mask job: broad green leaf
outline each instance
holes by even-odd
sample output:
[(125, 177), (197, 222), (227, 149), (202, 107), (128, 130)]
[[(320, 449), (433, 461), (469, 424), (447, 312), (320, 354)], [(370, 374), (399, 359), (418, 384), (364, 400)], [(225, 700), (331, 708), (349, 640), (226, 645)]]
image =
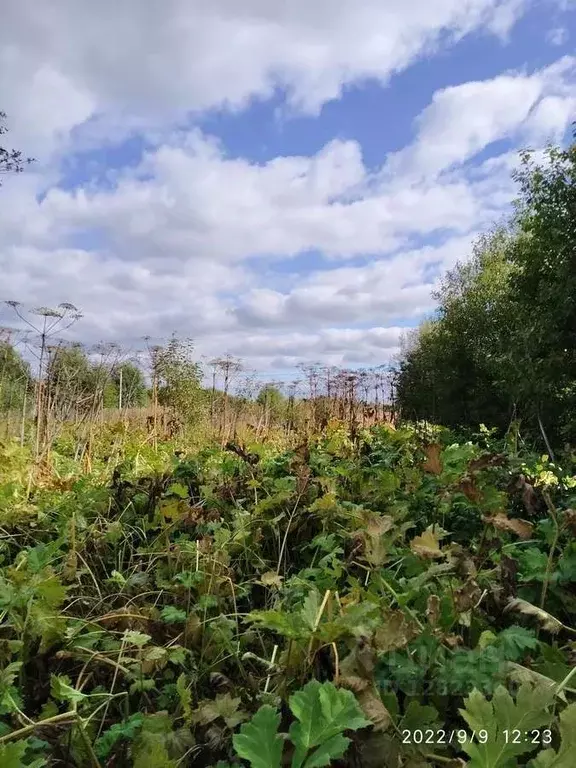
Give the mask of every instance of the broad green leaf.
[(70, 679), (66, 676), (61, 676), (51, 675), (51, 696), (58, 701), (68, 701), (72, 703), (77, 703), (87, 698), (86, 694), (85, 694), (71, 686)]
[(187, 487), (180, 483), (172, 483), (167, 489), (166, 493), (169, 495), (173, 495), (177, 496), (182, 499), (188, 498), (188, 491)]
[(531, 761), (530, 768), (573, 768), (576, 763), (576, 705), (574, 702), (564, 710), (560, 715), (560, 731), (562, 740), (560, 748), (558, 752), (553, 749), (546, 749), (539, 753), (535, 759)]
[(215, 699), (201, 701), (193, 714), (193, 721), (203, 725), (207, 725), (217, 719), (222, 718), (231, 730), (235, 728), (242, 722), (247, 719), (246, 713), (240, 709), (241, 703), (240, 697), (232, 698), (230, 693), (218, 694)]
[(520, 743), (515, 744), (511, 732), (518, 729), (523, 733), (535, 728), (541, 728), (551, 720), (547, 708), (553, 699), (553, 692), (547, 687), (534, 687), (527, 683), (521, 686), (515, 702), (507, 690), (502, 685), (496, 689), (491, 701), (487, 700), (476, 688), (465, 701), (465, 709), (459, 710), (471, 729), (477, 733), (481, 730), (486, 731), (487, 739), (485, 744), (469, 741), (464, 744), (463, 748), (470, 757), (469, 768), (508, 768), (512, 759), (532, 750), (533, 746), (529, 740), (520, 739)]
[(239, 734), (235, 734), (233, 738), (233, 744), (238, 756), (249, 762), (252, 768), (280, 768), (283, 748), (283, 742), (278, 732), (278, 728), (280, 721), (280, 715), (271, 705), (263, 705), (256, 713), (249, 722), (242, 725)]
[(331, 765), (333, 760), (340, 758), (344, 755), (350, 743), (350, 739), (346, 738), (341, 734), (337, 734), (322, 744), (309, 756), (304, 764), (304, 768), (320, 768)]
[(125, 644), (130, 645), (134, 645), (138, 647), (142, 647), (148, 643), (151, 639), (150, 635), (138, 631), (132, 630), (126, 630), (123, 637)]
[(321, 601), (320, 596), (317, 590), (313, 589), (308, 594), (304, 600), (301, 612), (302, 619), (308, 628), (312, 631), (314, 630), (316, 620), (319, 610)]
[(0, 745), (0, 766), (3, 768), (42, 768), (47, 765), (47, 761), (42, 758), (35, 759), (31, 762), (23, 760), (26, 752), (29, 746), (27, 741), (21, 740)]
[(290, 737), (295, 746), (295, 754), (292, 768), (299, 768), (304, 764), (304, 760), (310, 749), (323, 743), (345, 730), (354, 730), (370, 725), (370, 721), (365, 718), (353, 693), (344, 689), (339, 689), (329, 682), (322, 684), (313, 679), (303, 689), (290, 696), (289, 705), (298, 722), (291, 724)]
[(101, 736), (97, 739), (94, 745), (94, 750), (98, 758), (104, 759), (109, 756), (117, 742), (123, 739), (129, 740), (133, 740), (141, 728), (145, 717), (140, 713), (134, 713), (128, 720), (118, 723), (113, 724), (110, 728), (103, 732)]

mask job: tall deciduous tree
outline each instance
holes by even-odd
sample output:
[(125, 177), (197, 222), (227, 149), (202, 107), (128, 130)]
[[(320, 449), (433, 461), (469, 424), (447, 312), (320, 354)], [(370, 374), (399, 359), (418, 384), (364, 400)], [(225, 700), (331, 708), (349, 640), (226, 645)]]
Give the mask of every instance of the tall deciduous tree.
[(520, 189), (516, 210), (508, 225), (478, 240), (471, 258), (446, 275), (436, 297), (440, 305), (435, 317), (420, 328), (405, 349), (398, 376), (398, 399), (404, 415), (410, 418), (428, 418), (450, 425), (475, 426), (483, 422), (506, 428), (512, 418), (521, 417), (527, 430), (541, 435), (550, 449), (550, 441), (576, 440), (576, 320), (576, 144), (565, 149), (551, 146), (538, 163), (531, 152), (522, 153), (520, 170), (514, 175)]

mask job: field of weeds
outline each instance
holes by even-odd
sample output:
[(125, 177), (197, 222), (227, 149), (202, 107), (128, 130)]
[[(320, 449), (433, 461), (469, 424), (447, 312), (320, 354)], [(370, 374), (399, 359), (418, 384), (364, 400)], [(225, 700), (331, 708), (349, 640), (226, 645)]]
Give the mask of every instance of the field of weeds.
[(152, 768), (249, 765), (255, 768), (338, 766), (423, 768), (429, 766), (572, 768), (576, 763), (576, 630), (571, 626), (576, 607), (575, 468), (568, 458), (561, 468), (538, 456), (523, 456), (485, 431), (472, 442), (459, 442), (446, 429), (376, 426), (351, 439), (345, 427), (334, 423), (322, 434), (288, 450), (261, 443), (207, 447), (190, 453), (170, 441), (154, 447), (126, 436), (120, 446), (112, 430), (102, 429), (89, 470), (63, 439), (40, 467), (17, 441), (4, 442), (0, 450), (0, 766), (130, 766)]

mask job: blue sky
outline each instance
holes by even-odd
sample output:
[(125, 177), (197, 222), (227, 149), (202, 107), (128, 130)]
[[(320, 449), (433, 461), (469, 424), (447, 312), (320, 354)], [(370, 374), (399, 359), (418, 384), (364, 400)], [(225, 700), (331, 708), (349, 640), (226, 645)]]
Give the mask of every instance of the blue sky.
[[(0, 34), (0, 108), (8, 113), (11, 142), (39, 160), (26, 174), (6, 181), (0, 191), (0, 299), (18, 298), (28, 307), (70, 301), (80, 307), (85, 317), (69, 333), (89, 344), (105, 338), (135, 350), (145, 334), (161, 340), (173, 332), (194, 338), (199, 356), (234, 353), (261, 377), (292, 378), (299, 362), (314, 361), (343, 366), (380, 365), (396, 358), (406, 331), (435, 309), (431, 293), (441, 273), (469, 256), (474, 238), (506, 213), (515, 190), (509, 178), (520, 148), (565, 140), (576, 113), (576, 5), (566, 0), (389, 0), (278, 3), (184, 0), (115, 3), (57, 0), (49, 7), (32, 0), (11, 7)], [(0, 312), (0, 323), (11, 323), (7, 308)]]

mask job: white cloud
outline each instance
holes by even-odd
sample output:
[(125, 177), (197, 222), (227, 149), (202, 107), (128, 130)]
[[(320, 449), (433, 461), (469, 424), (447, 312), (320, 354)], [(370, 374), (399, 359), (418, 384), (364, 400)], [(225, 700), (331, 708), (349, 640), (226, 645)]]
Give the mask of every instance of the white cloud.
[(471, 249), (471, 237), (460, 237), (449, 240), (441, 246), (401, 252), (390, 258), (375, 261), (365, 266), (316, 271), (303, 280), (287, 294), (267, 289), (255, 288), (246, 295), (242, 303), (234, 312), (241, 325), (257, 327), (291, 327), (308, 328), (323, 322), (341, 326), (351, 326), (358, 323), (391, 322), (398, 318), (415, 318), (433, 309), (434, 305), (431, 295), (431, 288), (438, 275), (454, 265), (459, 260), (465, 260)]
[(551, 45), (558, 46), (564, 45), (567, 41), (569, 37), (569, 33), (567, 28), (563, 27), (556, 27), (550, 29), (547, 34), (546, 38)]
[[(133, 343), (146, 334), (161, 338), (174, 330), (197, 339), (199, 354), (239, 354), (259, 368), (290, 367), (302, 359), (320, 359), (329, 364), (382, 363), (397, 352), (402, 324), (433, 308), (430, 289), (440, 271), (466, 257), (472, 237), (504, 212), (514, 192), (508, 175), (517, 158), (512, 149), (525, 140), (537, 144), (562, 135), (575, 110), (574, 60), (568, 57), (542, 70), (505, 73), (489, 81), (466, 83), (437, 91), (417, 122), (418, 134), (412, 145), (383, 160), (380, 172), (367, 168), (358, 142), (333, 139), (313, 156), (280, 156), (262, 164), (228, 156), (217, 140), (196, 130), (176, 131), (177, 117), (223, 105), (239, 110), (252, 98), (267, 98), (277, 84), (288, 89), (287, 109), (316, 112), (325, 101), (339, 96), (345, 86), (375, 77), (382, 82), (417, 58), (480, 27), (504, 38), (528, 2), (489, 0), (333, 1), (283, 3), (185, 0), (102, 2), (20, 0), (4, 11), (0, 37), (0, 107), (9, 113), (13, 143), (41, 157), (30, 173), (9, 180), (0, 192), (0, 299), (20, 299), (29, 305), (74, 302), (85, 314), (74, 333), (91, 342), (106, 338)], [(91, 182), (72, 192), (56, 187), (60, 153), (117, 141), (131, 132), (146, 134), (154, 144), (137, 167), (117, 172), (105, 189)], [(291, 273), (287, 260), (311, 251), (325, 255), (325, 268)], [(508, 141), (505, 152), (473, 166), (469, 161), (500, 138)], [(0, 322), (10, 320), (4, 308)]]
[(138, 0), (103, 0), (96, 4), (87, 0), (20, 0), (3, 9), (0, 31), (0, 87), (4, 110), (14, 115), (14, 132), (26, 139), (31, 151), (47, 152), (59, 133), (82, 123), (92, 114), (141, 116), (154, 125), (184, 112), (205, 110), (219, 105), (243, 108), (251, 98), (268, 98), (276, 86), (288, 88), (291, 107), (314, 113), (328, 100), (340, 97), (344, 86), (373, 77), (385, 83), (389, 76), (444, 41), (458, 39), (481, 26), (499, 35), (507, 30), (531, 0), (389, 0), (385, 3), (375, 0), (351, 3), (347, 0), (293, 0), (283, 3), (260, 0), (148, 0), (144, 4)]
[(524, 73), (504, 74), (490, 80), (468, 82), (437, 91), (431, 103), (418, 117), (418, 135), (413, 145), (392, 157), (388, 171), (395, 174), (399, 171), (434, 175), (456, 164), (461, 164), (492, 143), (501, 139), (513, 140), (533, 135), (542, 129), (552, 132), (554, 139), (565, 132), (576, 95), (576, 58), (565, 57), (549, 67), (530, 74)]

